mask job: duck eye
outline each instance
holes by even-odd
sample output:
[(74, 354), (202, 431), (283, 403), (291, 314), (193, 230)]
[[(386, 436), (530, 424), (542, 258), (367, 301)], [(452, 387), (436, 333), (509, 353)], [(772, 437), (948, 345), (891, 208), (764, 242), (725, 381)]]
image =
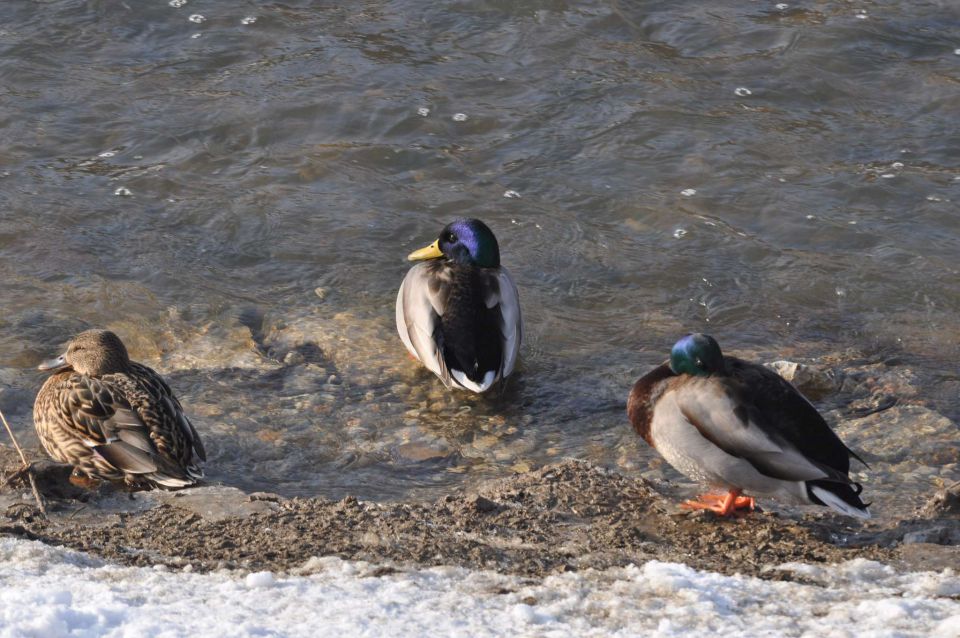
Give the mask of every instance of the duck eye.
[(447, 238), (448, 241), (451, 242), (456, 242), (457, 238), (453, 233), (450, 233)]

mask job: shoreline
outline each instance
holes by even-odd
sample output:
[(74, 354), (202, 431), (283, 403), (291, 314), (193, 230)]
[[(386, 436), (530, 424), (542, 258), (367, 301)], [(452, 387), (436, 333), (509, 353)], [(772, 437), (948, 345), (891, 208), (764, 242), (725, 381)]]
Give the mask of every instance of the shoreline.
[[(173, 492), (126, 492), (110, 486), (87, 492), (66, 483), (67, 467), (38, 462), (37, 476), (51, 515), (40, 517), (26, 484), (10, 485), (0, 493), (0, 535), (33, 540), (84, 552), (123, 566), (166, 566), (203, 572), (224, 569), (294, 573), (311, 558), (331, 556), (377, 564), (377, 574), (393, 573), (396, 565), (421, 567), (454, 566), (538, 578), (565, 572), (643, 564), (651, 560), (681, 563), (693, 568), (728, 575), (739, 574), (777, 580), (798, 578), (791, 572), (774, 569), (783, 563), (836, 564), (861, 557), (911, 571), (938, 570), (960, 563), (960, 483), (939, 492), (909, 517), (895, 522), (849, 520), (824, 509), (795, 516), (761, 511), (725, 521), (707, 512), (683, 512), (649, 482), (603, 469), (584, 461), (566, 460), (523, 474), (487, 481), (471, 490), (459, 489), (434, 501), (375, 503), (349, 497), (336, 501), (320, 498), (287, 498), (263, 492), (247, 493), (232, 487), (209, 485)], [(15, 469), (11, 450), (0, 448), (0, 466)]]

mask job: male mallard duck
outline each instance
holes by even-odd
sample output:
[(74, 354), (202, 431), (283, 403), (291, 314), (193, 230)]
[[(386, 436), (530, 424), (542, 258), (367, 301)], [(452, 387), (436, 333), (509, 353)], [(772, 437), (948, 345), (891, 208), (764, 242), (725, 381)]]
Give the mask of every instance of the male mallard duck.
[(717, 342), (706, 334), (690, 334), (675, 343), (669, 360), (637, 381), (628, 399), (628, 415), (635, 430), (677, 470), (696, 481), (729, 490), (725, 496), (708, 495), (682, 505), (688, 509), (710, 509), (724, 516), (744, 507), (754, 508), (753, 498), (739, 496), (743, 492), (829, 507), (841, 513), (862, 518), (871, 517), (867, 507), (858, 496), (863, 488), (848, 477), (850, 456), (864, 462), (838, 438), (815, 408), (788, 382), (766, 367), (723, 355)]
[(521, 315), (517, 288), (509, 272), (500, 265), (499, 247), (493, 232), (478, 219), (459, 219), (447, 225), (434, 243), (408, 255), (410, 261), (428, 260), (411, 268), (402, 282), (396, 301), (396, 323), (401, 339), (409, 352), (442, 380), (444, 384), (481, 393), (489, 389), (497, 380), (506, 378), (514, 369), (522, 336)]
[(92, 479), (121, 480), (134, 486), (176, 488), (193, 485), (204, 475), (192, 456), (207, 459), (199, 435), (183, 412), (181, 405), (161, 376), (150, 368), (130, 360), (124, 344), (114, 333), (104, 330), (88, 330), (77, 335), (69, 344), (65, 354), (41, 364), (40, 369), (54, 371), (41, 388), (34, 405), (34, 423), (44, 449), (55, 460), (75, 466), (71, 480), (82, 483)]

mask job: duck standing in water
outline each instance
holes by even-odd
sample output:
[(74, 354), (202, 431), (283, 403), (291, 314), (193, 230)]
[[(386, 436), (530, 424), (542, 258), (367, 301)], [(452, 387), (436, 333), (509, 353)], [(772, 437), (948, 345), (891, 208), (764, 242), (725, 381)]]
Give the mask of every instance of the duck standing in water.
[(710, 509), (723, 517), (743, 508), (754, 509), (754, 499), (741, 493), (829, 507), (845, 515), (869, 519), (870, 513), (859, 497), (862, 487), (848, 477), (851, 456), (863, 463), (835, 434), (814, 407), (786, 380), (765, 367), (733, 357), (724, 357), (717, 342), (706, 334), (691, 334), (675, 343), (669, 360), (637, 381), (630, 394), (627, 411), (634, 429), (676, 469), (697, 482), (728, 490), (727, 495), (707, 495), (681, 505), (687, 509)]
[(483, 393), (499, 380), (506, 379), (514, 370), (522, 337), (521, 314), (517, 288), (510, 274), (500, 263), (499, 246), (494, 234), (481, 220), (461, 219), (448, 224), (434, 243), (409, 255), (410, 261), (424, 261), (410, 268), (401, 285), (396, 301), (396, 323), (399, 334), (409, 353), (421, 362), (447, 386)]
[(123, 482), (135, 487), (182, 488), (196, 484), (204, 475), (193, 455), (206, 460), (204, 448), (197, 432), (184, 413), (180, 403), (162, 377), (150, 368), (130, 360), (124, 344), (114, 333), (104, 330), (88, 330), (77, 335), (69, 344), (65, 354), (41, 365), (40, 369), (53, 371), (38, 393), (34, 407), (34, 424), (43, 447), (53, 459), (74, 466), (71, 482), (86, 484), (98, 479)]

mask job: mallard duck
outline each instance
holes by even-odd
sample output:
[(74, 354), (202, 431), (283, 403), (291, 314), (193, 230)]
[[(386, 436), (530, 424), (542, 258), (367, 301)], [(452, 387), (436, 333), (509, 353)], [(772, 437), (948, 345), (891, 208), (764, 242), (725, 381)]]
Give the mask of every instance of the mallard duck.
[(448, 224), (434, 243), (408, 255), (410, 261), (425, 261), (409, 269), (399, 289), (396, 305), (396, 322), (399, 335), (410, 354), (421, 362), (447, 386), (483, 393), (496, 382), (509, 376), (515, 367), (522, 337), (521, 314), (517, 288), (509, 272), (501, 265), (498, 242), (489, 227), (478, 219), (461, 219)]
[(709, 509), (725, 517), (739, 509), (754, 508), (754, 499), (741, 493), (829, 507), (845, 515), (869, 519), (870, 512), (858, 496), (863, 488), (848, 477), (851, 456), (864, 462), (841, 441), (810, 402), (782, 377), (760, 365), (723, 355), (717, 342), (706, 334), (691, 334), (679, 340), (673, 347), (669, 360), (638, 380), (630, 393), (627, 412), (634, 429), (676, 469), (697, 482), (729, 490), (725, 496), (707, 495), (683, 504), (686, 509)]
[(114, 333), (104, 330), (89, 330), (79, 334), (69, 343), (65, 354), (40, 365), (40, 369), (53, 371), (38, 393), (34, 407), (34, 424), (43, 447), (53, 459), (74, 466), (72, 481), (82, 485), (96, 480), (123, 481), (132, 486), (178, 488), (194, 485), (204, 475), (193, 455), (205, 460), (205, 452), (199, 436), (168, 385), (156, 371), (130, 360), (124, 344)]

